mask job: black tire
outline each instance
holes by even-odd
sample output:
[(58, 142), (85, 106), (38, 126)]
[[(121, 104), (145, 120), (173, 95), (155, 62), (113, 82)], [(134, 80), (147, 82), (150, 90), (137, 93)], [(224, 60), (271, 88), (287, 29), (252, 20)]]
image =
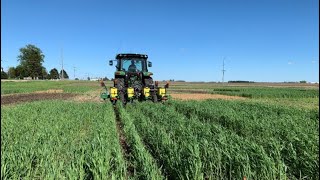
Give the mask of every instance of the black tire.
[(125, 87), (124, 80), (123, 78), (118, 78), (116, 79), (117, 83), (115, 86), (118, 90), (119, 91), (123, 91), (124, 87)]
[(146, 78), (144, 79), (145, 87), (149, 87), (150, 89), (153, 85), (153, 80), (150, 76), (150, 78)]

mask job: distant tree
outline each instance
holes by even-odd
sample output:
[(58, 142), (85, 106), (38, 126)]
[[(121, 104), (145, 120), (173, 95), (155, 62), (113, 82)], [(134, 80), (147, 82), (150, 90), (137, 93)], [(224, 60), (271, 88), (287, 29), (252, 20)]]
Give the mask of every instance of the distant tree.
[(43, 79), (48, 79), (48, 75), (47, 71), (45, 67), (42, 68), (41, 77)]
[(28, 76), (26, 70), (24, 66), (20, 65), (18, 65), (15, 69), (16, 73), (16, 77), (20, 79), (24, 79), (23, 78)]
[(103, 81), (108, 81), (110, 80), (106, 77), (102, 78)]
[[(69, 79), (69, 77), (66, 71), (64, 69), (63, 72), (63, 78), (65, 79)], [(62, 77), (62, 69), (60, 72), (60, 77)]]
[(1, 79), (8, 79), (8, 76), (6, 72), (2, 71), (1, 72)]
[(79, 80), (79, 78), (75, 78), (75, 80)]
[(20, 48), (20, 54), (18, 57), (18, 61), (20, 61), (20, 65), (25, 69), (27, 76), (31, 76), (33, 78), (41, 76), (43, 67), (42, 64), (44, 61), (44, 55), (40, 49), (34, 45), (29, 44), (25, 46), (27, 47)]
[(11, 78), (13, 79), (16, 78), (16, 69), (13, 67), (9, 67), (8, 72), (8, 78), (12, 79)]
[(87, 80), (90, 80), (90, 77), (87, 77)]
[(307, 81), (303, 80), (301, 81), (299, 82), (301, 83), (307, 83)]
[(52, 79), (59, 79), (59, 74), (57, 69), (55, 68), (54, 68), (50, 70), (49, 74), (49, 78)]

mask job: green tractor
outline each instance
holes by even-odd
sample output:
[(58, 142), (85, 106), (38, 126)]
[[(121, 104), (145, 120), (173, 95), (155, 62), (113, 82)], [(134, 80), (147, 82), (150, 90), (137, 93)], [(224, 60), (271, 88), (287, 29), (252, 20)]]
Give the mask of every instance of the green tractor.
[(143, 101), (150, 100), (154, 102), (165, 102), (168, 98), (166, 91), (168, 87), (168, 83), (163, 87), (158, 87), (158, 81), (154, 82), (152, 78), (153, 73), (148, 71), (148, 67), (152, 67), (152, 63), (148, 60), (147, 62), (148, 56), (143, 54), (125, 54), (116, 54), (116, 60), (110, 60), (108, 65), (113, 66), (113, 61), (117, 62), (116, 66), (116, 70), (114, 80), (114, 85), (110, 88), (110, 92), (102, 81), (100, 85), (104, 87), (105, 92), (101, 93), (101, 98), (105, 100), (109, 98), (114, 105), (119, 99), (124, 105), (129, 102), (133, 102), (134, 100)]

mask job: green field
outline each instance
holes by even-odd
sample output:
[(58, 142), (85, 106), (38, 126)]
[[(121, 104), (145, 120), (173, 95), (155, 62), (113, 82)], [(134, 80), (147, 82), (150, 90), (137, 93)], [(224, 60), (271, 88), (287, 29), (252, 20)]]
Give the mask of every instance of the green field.
[[(114, 109), (110, 102), (85, 102), (49, 100), (1, 106), (1, 179), (214, 179), (271, 179), (319, 179), (319, 86), (288, 86), (266, 87), (270, 85), (249, 85), (239, 86), (199, 83), (172, 83), (170, 88), (172, 92), (182, 90), (204, 90), (208, 93), (247, 97), (243, 100), (223, 100), (185, 101), (171, 100), (162, 105), (148, 102), (129, 104), (124, 108), (119, 102)], [(1, 94), (7, 96), (11, 94), (28, 93), (53, 89), (60, 89), (64, 92), (82, 94), (89, 92), (96, 92), (99, 97), (99, 82), (78, 81), (32, 81), (28, 82), (1, 82)], [(108, 82), (108, 87), (113, 83)]]

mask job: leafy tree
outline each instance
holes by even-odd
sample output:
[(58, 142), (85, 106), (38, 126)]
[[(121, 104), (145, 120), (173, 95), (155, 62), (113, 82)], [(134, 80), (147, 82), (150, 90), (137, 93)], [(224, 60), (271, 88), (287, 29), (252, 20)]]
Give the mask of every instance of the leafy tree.
[(16, 78), (16, 69), (14, 67), (10, 67), (8, 70), (8, 78)]
[(34, 45), (29, 44), (25, 46), (27, 47), (20, 48), (20, 54), (18, 57), (18, 61), (20, 61), (20, 65), (25, 69), (26, 73), (27, 76), (31, 76), (33, 78), (41, 76), (43, 67), (42, 64), (44, 61), (44, 55), (40, 49)]
[[(64, 69), (63, 72), (63, 78), (65, 79), (69, 79), (69, 77), (66, 71)], [(62, 69), (60, 72), (60, 77), (62, 77)]]
[(41, 75), (42, 79), (47, 79), (48, 78), (48, 74), (46, 69), (44, 66), (42, 69)]
[(50, 70), (49, 75), (50, 79), (59, 79), (59, 74), (57, 69), (55, 68), (54, 68)]
[(28, 76), (27, 72), (24, 66), (20, 65), (18, 65), (15, 69), (16, 73), (16, 77), (20, 78), (18, 79), (23, 79), (23, 78)]
[(8, 76), (6, 72), (2, 71), (1, 72), (1, 79), (8, 79)]

